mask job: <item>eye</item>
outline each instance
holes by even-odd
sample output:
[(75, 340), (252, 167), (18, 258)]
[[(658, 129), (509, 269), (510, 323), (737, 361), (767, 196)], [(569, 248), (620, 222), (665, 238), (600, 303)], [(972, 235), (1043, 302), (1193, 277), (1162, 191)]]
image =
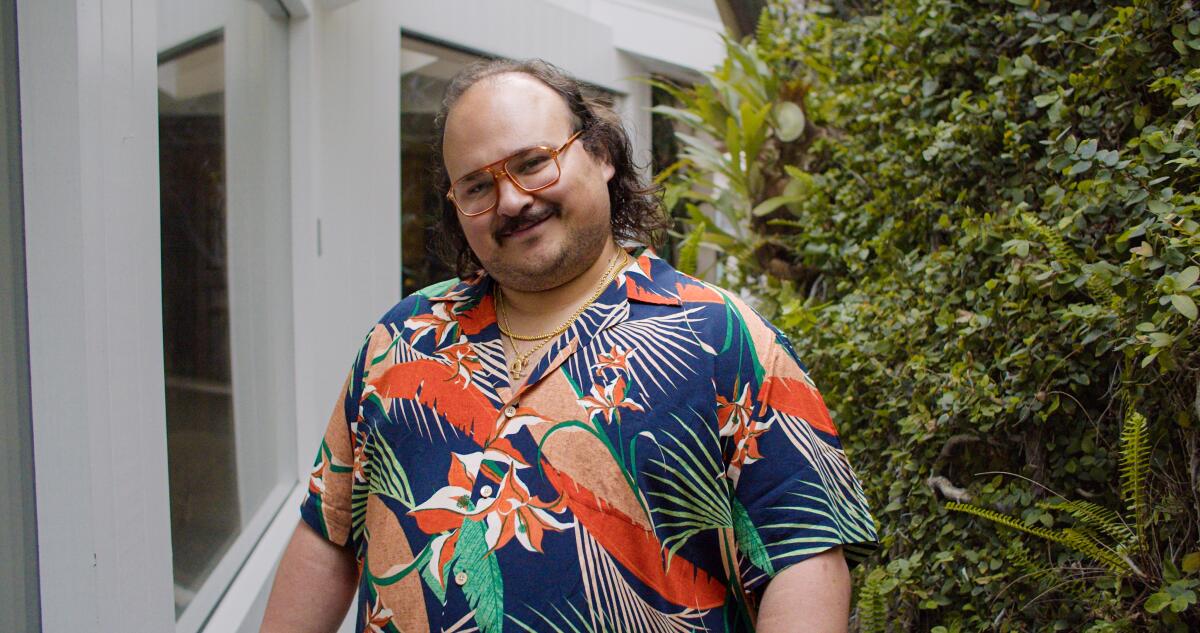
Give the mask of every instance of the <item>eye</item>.
[(542, 152), (537, 152), (520, 156), (514, 171), (518, 174), (529, 174), (537, 171), (543, 168), (551, 159), (549, 155)]
[(489, 194), (493, 186), (493, 182), (490, 175), (484, 174), (479, 176), (471, 176), (465, 179), (455, 187), (456, 196), (463, 200), (480, 198)]

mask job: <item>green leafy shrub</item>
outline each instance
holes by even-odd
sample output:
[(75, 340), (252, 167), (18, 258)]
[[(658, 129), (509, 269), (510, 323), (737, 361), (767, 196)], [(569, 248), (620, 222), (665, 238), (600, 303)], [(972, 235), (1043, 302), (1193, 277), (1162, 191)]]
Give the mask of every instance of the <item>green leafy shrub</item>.
[[(696, 267), (703, 249), (718, 253), (716, 273), (728, 285), (746, 288), (794, 339), (835, 415), (880, 523), (883, 548), (875, 562), (858, 571), (862, 631), (1197, 630), (1200, 626), (1200, 344), (1196, 302), (1200, 295), (1200, 152), (1195, 125), (1200, 104), (1200, 11), (1189, 1), (897, 0), (886, 2), (838, 2), (803, 14), (783, 3), (770, 6), (754, 39), (728, 43), (728, 59), (695, 88), (667, 87), (678, 106), (657, 111), (680, 124), (681, 159), (663, 179), (666, 201), (691, 218), (678, 258), (684, 267)], [(955, 501), (1013, 522), (1009, 526), (948, 508)], [(1143, 456), (1137, 469), (1121, 468), (1131, 450)], [(1133, 410), (1145, 417), (1137, 433), (1126, 424)], [(1145, 503), (1134, 503), (1121, 489), (1143, 489)]]

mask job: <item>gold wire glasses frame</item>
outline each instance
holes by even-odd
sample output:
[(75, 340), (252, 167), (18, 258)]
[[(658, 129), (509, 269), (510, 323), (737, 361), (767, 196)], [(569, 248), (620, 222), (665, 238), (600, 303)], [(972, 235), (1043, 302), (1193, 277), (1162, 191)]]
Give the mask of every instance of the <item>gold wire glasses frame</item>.
[(557, 149), (541, 146), (526, 148), (474, 171), (456, 180), (451, 186), (446, 196), (464, 216), (472, 217), (491, 211), (498, 205), (500, 177), (506, 177), (521, 191), (531, 193), (545, 189), (557, 183), (561, 175), (561, 167), (557, 158), (582, 134), (582, 130), (576, 132)]

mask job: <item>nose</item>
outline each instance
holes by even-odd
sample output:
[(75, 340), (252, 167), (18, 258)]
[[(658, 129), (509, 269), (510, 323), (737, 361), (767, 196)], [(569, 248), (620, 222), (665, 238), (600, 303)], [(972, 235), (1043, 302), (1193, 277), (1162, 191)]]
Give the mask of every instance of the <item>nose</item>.
[(497, 194), (497, 201), (496, 214), (508, 216), (518, 216), (532, 204), (533, 196), (519, 188), (509, 177), (504, 176), (499, 179)]

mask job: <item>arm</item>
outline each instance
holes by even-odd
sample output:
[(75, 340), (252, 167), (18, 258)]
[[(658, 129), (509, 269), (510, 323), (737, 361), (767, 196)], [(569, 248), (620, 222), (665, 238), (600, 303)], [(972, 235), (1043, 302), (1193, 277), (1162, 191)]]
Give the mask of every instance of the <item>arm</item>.
[(850, 593), (850, 578), (848, 568), (840, 547), (836, 547), (786, 568), (769, 582), (761, 603), (756, 629), (760, 633), (781, 633), (800, 630), (816, 633), (845, 633), (848, 628)]
[(351, 551), (331, 543), (301, 521), (297, 527), (281, 560), (269, 598), (260, 633), (327, 633), (335, 631), (341, 623), (348, 609), (358, 578), (357, 564)]

